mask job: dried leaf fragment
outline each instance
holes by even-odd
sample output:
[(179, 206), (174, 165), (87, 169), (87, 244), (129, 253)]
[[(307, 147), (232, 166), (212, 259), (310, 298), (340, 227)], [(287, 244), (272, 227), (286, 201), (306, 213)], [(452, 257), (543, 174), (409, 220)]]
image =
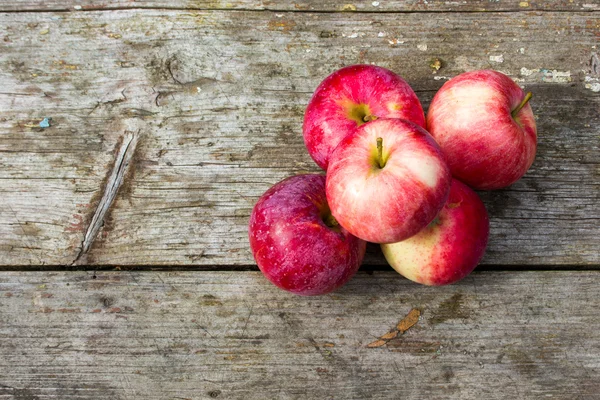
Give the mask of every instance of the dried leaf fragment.
[(398, 334), (398, 332), (399, 331), (395, 330), (387, 333), (380, 337), (380, 339), (385, 340), (390, 340), (396, 338)]
[(384, 340), (378, 340), (368, 344), (367, 347), (370, 348), (377, 348), (382, 346), (386, 344), (387, 342)]
[(421, 314), (420, 310), (416, 309), (412, 309), (406, 316), (405, 318), (400, 321), (397, 325), (397, 330), (402, 333), (403, 333), (409, 329), (417, 323)]
[(397, 325), (396, 330), (393, 330), (383, 335), (377, 340), (368, 344), (367, 347), (370, 348), (376, 348), (380, 347), (384, 345), (389, 341), (396, 338), (398, 334), (402, 334), (405, 332), (417, 323), (421, 314), (420, 310), (416, 309), (412, 309)]

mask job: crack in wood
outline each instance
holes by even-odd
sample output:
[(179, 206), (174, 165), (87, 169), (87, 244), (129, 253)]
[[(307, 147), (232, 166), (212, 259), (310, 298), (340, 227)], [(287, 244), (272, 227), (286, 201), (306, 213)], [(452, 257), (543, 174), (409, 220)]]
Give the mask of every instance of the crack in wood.
[(186, 6), (163, 6), (117, 5), (115, 6), (87, 6), (81, 9), (61, 6), (41, 8), (17, 9), (0, 7), (0, 12), (10, 14), (43, 13), (51, 12), (62, 13), (75, 13), (127, 11), (131, 10), (138, 11), (156, 10), (161, 11), (180, 11), (184, 12), (195, 11), (212, 12), (245, 13), (255, 12), (268, 13), (313, 14), (458, 14), (507, 13), (522, 14), (534, 12), (547, 13), (571, 13), (584, 12), (590, 14), (600, 12), (598, 8), (592, 8), (579, 10), (570, 8), (562, 9), (551, 9), (534, 7), (522, 8), (486, 9), (392, 9), (388, 10), (374, 9), (359, 9), (351, 11), (336, 9), (291, 9), (284, 7), (269, 7), (257, 8), (241, 7), (237, 8), (223, 7), (207, 7), (190, 5)]
[(106, 105), (113, 105), (121, 103), (127, 100), (127, 96), (125, 94), (126, 88), (121, 91), (122, 98), (118, 98), (113, 100), (101, 102), (99, 100), (96, 104), (88, 114), (89, 115), (90, 115), (100, 107)]
[(183, 83), (176, 78), (174, 74), (171, 66), (172, 62), (177, 61), (177, 59), (173, 57), (166, 61), (166, 67), (169, 74), (175, 83), (179, 85), (183, 85)]
[(124, 178), (136, 148), (139, 136), (139, 132), (126, 132), (116, 157), (113, 169), (105, 187), (103, 195), (95, 211), (91, 221), (87, 229), (83, 240), (81, 244), (81, 248), (71, 265), (75, 265), (84, 259), (91, 247), (100, 229), (104, 223), (104, 219), (112, 204), (117, 195), (119, 188), (123, 185)]

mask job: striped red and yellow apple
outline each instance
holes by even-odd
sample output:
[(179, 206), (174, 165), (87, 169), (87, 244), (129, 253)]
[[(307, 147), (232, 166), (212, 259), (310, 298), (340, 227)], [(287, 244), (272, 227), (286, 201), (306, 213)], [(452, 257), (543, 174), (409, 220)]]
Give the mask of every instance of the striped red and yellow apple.
[(330, 155), (344, 137), (354, 133), (357, 128), (369, 121), (379, 118), (397, 118), (406, 119), (424, 128), (426, 120), (421, 105), (414, 91), (404, 79), (388, 69), (371, 65), (352, 65), (336, 71), (327, 77), (316, 89), (306, 109), (303, 126), (303, 133), (305, 144), (310, 155), (322, 169), (327, 170)]
[(489, 234), (489, 221), (486, 208), (476, 193), (466, 185), (457, 180), (453, 180), (448, 199), (437, 217), (425, 228), (415, 235), (406, 240), (396, 243), (381, 245), (384, 256), (390, 265), (399, 273), (410, 280), (427, 285), (436, 286), (450, 284), (461, 280), (473, 271), (483, 256), (485, 252)]
[(534, 161), (537, 144), (537, 132), (535, 119), (529, 101), (532, 93), (526, 93), (509, 77), (497, 71), (482, 70), (464, 73), (453, 78), (444, 84), (434, 97), (427, 115), (427, 126), (429, 131), (440, 146), (445, 155), (453, 176), (475, 189), (488, 190), (504, 188), (514, 183), (524, 175)]
[(379, 119), (360, 126), (355, 133), (344, 138), (332, 154), (327, 173), (326, 194), (331, 211), (336, 220), (352, 234), (366, 241), (377, 243), (391, 243), (403, 240), (417, 233), (431, 222), (445, 203), (450, 188), (451, 176), (438, 145), (424, 129), (409, 121), (398, 119)]

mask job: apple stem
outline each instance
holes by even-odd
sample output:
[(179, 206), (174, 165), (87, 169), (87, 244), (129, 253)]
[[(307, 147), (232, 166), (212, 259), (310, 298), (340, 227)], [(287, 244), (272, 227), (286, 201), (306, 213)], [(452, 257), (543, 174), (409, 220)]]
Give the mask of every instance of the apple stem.
[(439, 213), (434, 219), (428, 226), (428, 228), (434, 228), (436, 226), (441, 224)]
[(521, 103), (519, 104), (517, 108), (512, 111), (511, 114), (513, 118), (514, 119), (522, 108), (527, 104), (532, 97), (532, 93), (530, 92), (528, 92), (525, 96)]
[(377, 140), (377, 162), (380, 168), (383, 168), (385, 165), (385, 163), (383, 159), (383, 139), (380, 137), (379, 137), (375, 140)]
[(366, 115), (363, 117), (363, 121), (366, 122), (364, 123), (372, 121), (377, 119), (377, 117), (373, 115)]
[(336, 227), (340, 224), (338, 222), (332, 214), (328, 214), (325, 218), (324, 221), (326, 225), (327, 226), (331, 228)]

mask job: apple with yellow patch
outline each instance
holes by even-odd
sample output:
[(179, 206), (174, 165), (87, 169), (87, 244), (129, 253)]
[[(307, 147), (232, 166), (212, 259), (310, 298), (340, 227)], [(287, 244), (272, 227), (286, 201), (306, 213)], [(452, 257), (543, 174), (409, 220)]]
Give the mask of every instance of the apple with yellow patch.
[(427, 117), (427, 128), (444, 152), (453, 176), (475, 189), (491, 190), (509, 186), (522, 177), (534, 162), (537, 144), (537, 132), (535, 119), (529, 102), (532, 93), (526, 93), (509, 77), (499, 72), (490, 70), (481, 70), (464, 73), (453, 78), (444, 84), (434, 97), (430, 106)]
[(360, 239), (376, 243), (392, 243), (406, 239), (417, 233), (432, 221), (444, 205), (450, 189), (451, 175), (440, 149), (433, 139), (424, 129), (409, 121), (398, 119), (378, 119), (358, 127), (355, 133), (345, 137), (331, 155), (326, 182), (326, 193), (331, 212), (341, 226)]
[(434, 221), (416, 235), (406, 240), (396, 243), (380, 245), (389, 264), (399, 273), (410, 280), (427, 285), (437, 286), (454, 283), (462, 279), (473, 271), (484, 255), (489, 235), (489, 221), (487, 212), (484, 205), (476, 193), (466, 185), (457, 180), (453, 180), (447, 202)]
[(378, 118), (399, 118), (408, 120), (425, 128), (425, 116), (421, 105), (415, 93), (406, 81), (390, 70), (372, 65), (352, 65), (341, 69), (331, 74), (318, 86), (309, 103), (306, 110), (303, 127), (304, 140), (309, 153), (314, 160), (322, 169), (327, 170), (330, 155), (342, 139), (356, 130), (359, 126)]

